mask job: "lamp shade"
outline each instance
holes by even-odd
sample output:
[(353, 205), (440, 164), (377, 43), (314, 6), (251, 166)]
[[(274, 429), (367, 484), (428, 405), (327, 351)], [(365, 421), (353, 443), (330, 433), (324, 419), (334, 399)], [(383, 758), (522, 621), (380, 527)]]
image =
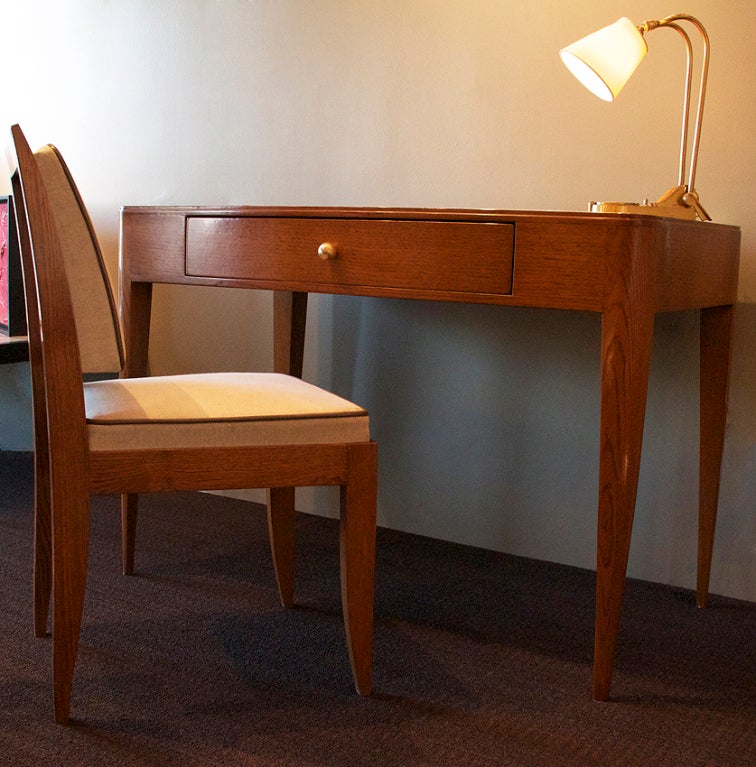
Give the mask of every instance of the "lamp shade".
[(644, 37), (636, 26), (628, 18), (624, 17), (617, 21), (571, 44), (560, 51), (562, 61), (577, 79), (594, 94), (605, 101), (613, 101), (629, 79), (647, 52), (647, 47)]

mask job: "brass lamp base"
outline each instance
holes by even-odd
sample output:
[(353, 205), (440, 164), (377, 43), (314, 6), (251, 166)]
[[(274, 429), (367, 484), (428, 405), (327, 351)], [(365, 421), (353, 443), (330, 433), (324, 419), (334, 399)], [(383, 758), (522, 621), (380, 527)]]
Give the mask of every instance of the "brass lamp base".
[(682, 185), (671, 188), (656, 202), (645, 201), (641, 203), (611, 202), (590, 202), (590, 211), (600, 213), (616, 213), (649, 215), (679, 218), (693, 220), (710, 221), (711, 219), (700, 203), (696, 192), (688, 192), (687, 185)]

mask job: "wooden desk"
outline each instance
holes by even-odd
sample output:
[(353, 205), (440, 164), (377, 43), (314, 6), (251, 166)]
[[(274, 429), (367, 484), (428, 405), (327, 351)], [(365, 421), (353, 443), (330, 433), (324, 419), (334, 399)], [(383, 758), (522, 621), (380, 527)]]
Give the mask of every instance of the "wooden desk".
[(601, 314), (601, 403), (596, 602), (593, 693), (596, 700), (608, 699), (621, 609), (636, 496), (655, 313), (693, 309), (701, 309), (700, 495), (697, 600), (702, 607), (707, 599), (726, 415), (733, 309), (736, 299), (740, 235), (737, 227), (635, 215), (451, 210), (271, 208), (127, 207), (122, 210), (121, 301), (130, 375), (146, 375), (152, 283), (173, 283), (271, 289), (274, 293), (275, 370), (301, 375), (307, 296), (311, 292), (582, 310)]

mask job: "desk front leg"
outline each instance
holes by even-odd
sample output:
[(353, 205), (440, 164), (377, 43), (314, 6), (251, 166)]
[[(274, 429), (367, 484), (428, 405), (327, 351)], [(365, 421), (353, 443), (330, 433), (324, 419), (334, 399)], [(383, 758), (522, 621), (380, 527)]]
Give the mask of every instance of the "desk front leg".
[(732, 305), (702, 309), (700, 323), (700, 443), (698, 561), (697, 588), (696, 600), (699, 608), (707, 605), (719, 490), (721, 465), (725, 435), (730, 364), (731, 358), (734, 309)]
[(654, 312), (642, 299), (632, 306), (629, 301), (620, 301), (608, 307), (602, 318), (601, 420), (597, 552), (596, 613), (593, 683), (593, 698), (599, 701), (608, 700), (620, 620), (638, 482), (654, 321)]

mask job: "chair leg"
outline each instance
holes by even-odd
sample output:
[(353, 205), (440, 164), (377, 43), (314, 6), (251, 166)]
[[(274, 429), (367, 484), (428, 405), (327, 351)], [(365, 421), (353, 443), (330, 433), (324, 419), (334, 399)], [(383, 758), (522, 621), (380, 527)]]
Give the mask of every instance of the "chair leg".
[(131, 575), (134, 573), (135, 551), (136, 533), (138, 510), (138, 493), (121, 494), (121, 539), (122, 571), (124, 575)]
[(49, 464), (46, 443), (40, 448), (39, 444), (35, 447), (34, 546), (33, 612), (34, 620), (34, 633), (37, 638), (47, 636), (47, 630), (52, 583), (52, 539)]
[(269, 489), (267, 493), (267, 507), (269, 538), (274, 570), (276, 578), (281, 602), (284, 607), (292, 607), (294, 603), (295, 523), (296, 519), (295, 504), (295, 488), (291, 487)]
[(341, 490), (340, 544), (342, 605), (347, 644), (356, 690), (360, 695), (367, 696), (371, 691), (372, 651), (374, 603), (374, 586), (377, 488), (377, 449), (375, 443), (351, 446), (349, 453), (349, 481)]
[(63, 493), (53, 487), (53, 604), (54, 608), (53, 631), (53, 676), (55, 721), (64, 725), (69, 721), (71, 693), (74, 668), (78, 650), (86, 583), (89, 541), (89, 494), (75, 492)]

